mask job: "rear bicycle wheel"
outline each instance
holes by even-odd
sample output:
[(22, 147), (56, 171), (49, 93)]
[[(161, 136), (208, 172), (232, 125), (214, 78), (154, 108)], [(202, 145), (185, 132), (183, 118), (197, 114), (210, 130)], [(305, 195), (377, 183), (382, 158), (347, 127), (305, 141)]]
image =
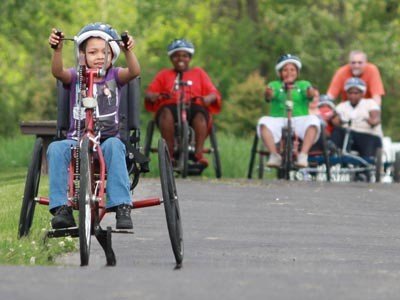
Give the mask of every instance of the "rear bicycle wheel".
[(36, 203), (35, 198), (38, 194), (41, 172), (42, 157), (43, 147), (43, 138), (37, 138), (34, 147), (30, 164), (28, 170), (25, 186), (23, 199), (21, 208), (19, 224), (18, 233), (18, 237), (20, 238), (28, 235), (32, 224), (35, 208)]
[(90, 142), (88, 137), (84, 137), (82, 143), (80, 157), (80, 180), (79, 203), (79, 236), (80, 252), (81, 266), (85, 266), (88, 265), (89, 261), (91, 238), (92, 222), (91, 206), (92, 200), (92, 189), (91, 156)]
[(220, 157), (219, 152), (218, 145), (216, 137), (216, 130), (214, 125), (212, 125), (210, 135), (210, 141), (212, 149), (213, 159), (213, 164), (216, 178), (220, 178), (222, 177), (222, 173)]
[(168, 149), (164, 140), (160, 139), (158, 144), (159, 166), (164, 208), (165, 209), (166, 219), (170, 240), (177, 266), (180, 266), (183, 260), (184, 249), (183, 242), (183, 237), (181, 221), (181, 217), (177, 192), (174, 175), (170, 158)]

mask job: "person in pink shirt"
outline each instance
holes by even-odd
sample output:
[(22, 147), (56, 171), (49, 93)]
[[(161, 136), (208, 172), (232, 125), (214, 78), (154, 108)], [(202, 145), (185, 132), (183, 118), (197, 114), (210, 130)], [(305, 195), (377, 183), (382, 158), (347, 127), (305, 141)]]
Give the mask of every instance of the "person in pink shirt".
[(374, 99), (376, 103), (380, 106), (382, 101), (382, 97), (385, 93), (379, 70), (378, 70), (377, 66), (367, 61), (367, 56), (364, 52), (357, 50), (350, 52), (348, 64), (341, 67), (337, 70), (331, 82), (327, 92), (328, 98), (335, 99), (341, 96), (341, 101), (345, 101), (349, 98), (344, 89), (345, 82), (350, 78), (355, 77), (362, 79), (366, 84), (366, 91), (364, 97)]
[(179, 92), (174, 88), (177, 79), (187, 82), (191, 81), (191, 85), (185, 89), (186, 98), (192, 100), (188, 114), (188, 119), (190, 126), (195, 130), (195, 160), (199, 163), (208, 166), (208, 161), (203, 155), (203, 147), (211, 125), (211, 114), (216, 114), (220, 112), (221, 108), (221, 96), (220, 94), (205, 71), (199, 67), (190, 68), (190, 63), (195, 50), (192, 43), (184, 39), (176, 39), (168, 46), (167, 51), (174, 68), (164, 69), (158, 72), (146, 91), (145, 98), (145, 109), (154, 113), (156, 121), (162, 136), (165, 139), (172, 156), (174, 145), (175, 123), (177, 119), (177, 105), (179, 97)]

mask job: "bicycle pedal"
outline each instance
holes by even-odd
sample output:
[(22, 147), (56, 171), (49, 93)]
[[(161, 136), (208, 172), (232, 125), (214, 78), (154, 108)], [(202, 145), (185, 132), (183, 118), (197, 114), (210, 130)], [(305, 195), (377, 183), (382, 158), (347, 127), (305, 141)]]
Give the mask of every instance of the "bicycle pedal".
[(52, 229), (48, 231), (47, 232), (47, 237), (51, 238), (62, 237), (70, 236), (73, 237), (78, 237), (79, 235), (79, 228), (77, 227), (68, 227), (70, 228)]
[(111, 232), (114, 233), (129, 234), (134, 234), (133, 228), (132, 230), (122, 229), (112, 229)]

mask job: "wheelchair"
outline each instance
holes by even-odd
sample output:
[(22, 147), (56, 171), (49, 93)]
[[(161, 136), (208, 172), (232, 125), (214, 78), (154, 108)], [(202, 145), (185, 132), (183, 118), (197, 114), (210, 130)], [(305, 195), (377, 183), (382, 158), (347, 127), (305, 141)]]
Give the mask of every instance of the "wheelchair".
[[(191, 104), (191, 100), (185, 98), (187, 93), (184, 88), (191, 85), (191, 81), (183, 81), (179, 79), (175, 89), (179, 92), (179, 96), (177, 106), (177, 120), (175, 123), (174, 151), (173, 156), (177, 162), (174, 171), (178, 173), (182, 178), (186, 178), (189, 175), (201, 175), (204, 169), (204, 166), (195, 162), (194, 156), (195, 152), (195, 131), (189, 124), (187, 117), (188, 110)], [(221, 164), (216, 135), (216, 129), (211, 119), (208, 131), (210, 147), (203, 149), (203, 153), (210, 154), (212, 155), (212, 160), (216, 178), (221, 178), (222, 176)], [(145, 142), (144, 145), (144, 155), (149, 158), (151, 153), (158, 150), (152, 146), (152, 141), (156, 124), (155, 120), (150, 120), (147, 125)]]
[[(69, 236), (79, 238), (80, 258), (81, 266), (88, 265), (89, 261), (91, 238), (94, 235), (105, 252), (107, 265), (112, 266), (116, 265), (116, 259), (112, 246), (111, 233), (124, 233), (133, 234), (133, 231), (125, 230), (113, 230), (109, 225), (105, 230), (101, 226), (101, 221), (107, 212), (105, 206), (105, 191), (106, 173), (104, 166), (101, 162), (100, 151), (96, 151), (92, 141), (85, 134), (82, 139), (78, 158), (73, 156), (69, 172), (70, 182), (67, 186), (69, 203), (79, 213), (79, 222), (77, 227), (47, 230), (45, 238), (53, 238)], [(183, 237), (179, 201), (169, 154), (164, 140), (160, 138), (157, 150), (159, 158), (159, 165), (162, 196), (132, 201), (132, 209), (135, 209), (163, 204), (166, 216), (166, 220), (171, 244), (177, 268), (181, 266), (183, 259)], [(140, 78), (136, 78), (124, 86), (122, 90), (119, 112), (120, 125), (120, 137), (126, 146), (126, 160), (131, 183), (130, 188), (132, 194), (139, 181), (140, 175), (149, 171), (148, 164), (149, 160), (139, 151), (140, 133), (139, 126)], [(29, 234), (33, 221), (36, 204), (49, 205), (49, 198), (39, 195), (43, 145), (42, 138), (37, 138), (34, 147), (31, 161), (28, 169), (19, 222), (18, 235), (21, 238)], [(69, 91), (63, 88), (62, 82), (57, 82), (57, 129), (55, 139), (64, 139), (69, 126)], [(74, 168), (74, 164), (79, 164), (79, 174)], [(87, 106), (86, 111), (91, 110)]]

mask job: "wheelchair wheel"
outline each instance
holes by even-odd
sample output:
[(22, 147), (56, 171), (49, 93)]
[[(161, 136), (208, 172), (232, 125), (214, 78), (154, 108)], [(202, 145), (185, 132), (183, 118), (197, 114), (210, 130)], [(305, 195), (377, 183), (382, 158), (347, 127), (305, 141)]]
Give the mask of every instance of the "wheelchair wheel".
[(22, 205), (20, 215), (18, 235), (20, 237), (27, 236), (29, 233), (32, 224), (36, 201), (35, 203), (35, 198), (38, 194), (40, 180), (42, 159), (43, 145), (43, 138), (37, 138), (34, 147), (31, 161), (28, 170), (25, 187)]
[(381, 176), (383, 168), (382, 155), (382, 148), (378, 148), (375, 155), (375, 182), (380, 182), (381, 180)]
[(84, 136), (80, 152), (80, 180), (79, 203), (79, 238), (80, 250), (81, 266), (88, 265), (89, 260), (91, 237), (91, 232), (92, 222), (91, 213), (92, 191), (91, 155), (90, 143), (89, 138), (85, 137)]
[(182, 178), (186, 178), (188, 174), (189, 160), (189, 126), (187, 122), (183, 122), (185, 123), (182, 123), (182, 128), (180, 146), (180, 156), (179, 161), (181, 169), (181, 174)]
[(256, 132), (253, 140), (253, 144), (251, 149), (249, 166), (248, 171), (247, 177), (248, 179), (252, 179), (252, 175), (254, 167), (254, 163), (257, 152), (258, 141), (259, 139)]
[(211, 129), (210, 136), (210, 141), (212, 149), (213, 159), (213, 164), (216, 178), (220, 178), (222, 177), (222, 173), (221, 166), (220, 158), (217, 141), (216, 136), (216, 130), (214, 124)]
[(178, 198), (172, 166), (167, 146), (164, 140), (160, 138), (158, 145), (159, 164), (160, 176), (162, 190), (164, 209), (165, 209), (167, 225), (170, 239), (177, 266), (181, 265), (183, 258), (184, 249), (183, 246), (183, 238), (181, 221), (181, 217)]
[(150, 120), (148, 123), (146, 131), (146, 134), (144, 146), (144, 155), (149, 158), (151, 150), (151, 147), (154, 130), (155, 122), (154, 120)]
[(395, 159), (393, 167), (393, 180), (395, 183), (399, 183), (400, 181), (400, 152), (396, 152), (395, 157)]

